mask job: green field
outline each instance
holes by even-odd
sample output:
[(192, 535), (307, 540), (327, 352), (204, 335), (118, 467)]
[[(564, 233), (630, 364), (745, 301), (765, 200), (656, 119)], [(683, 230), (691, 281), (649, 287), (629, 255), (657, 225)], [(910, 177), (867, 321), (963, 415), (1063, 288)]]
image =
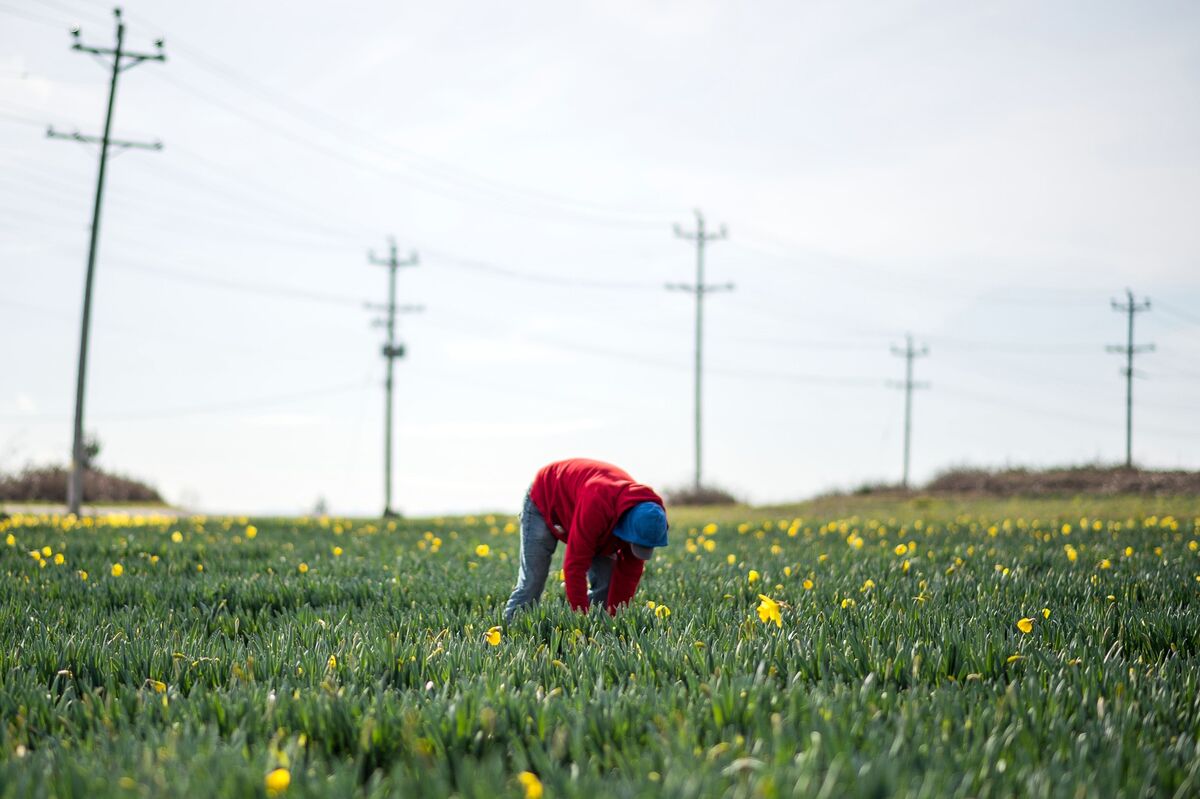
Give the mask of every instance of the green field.
[(717, 796), (1196, 796), (1200, 783), (1200, 499), (1177, 499), (1010, 503), (859, 503), (858, 516), (848, 507), (690, 512), (675, 517), (670, 548), (650, 565), (634, 604), (614, 617), (570, 613), (554, 580), (542, 605), (490, 635), (515, 577), (518, 539), (510, 517), (379, 521), (107, 518), (85, 526), (20, 515), (0, 525), (0, 797), (209, 796)]

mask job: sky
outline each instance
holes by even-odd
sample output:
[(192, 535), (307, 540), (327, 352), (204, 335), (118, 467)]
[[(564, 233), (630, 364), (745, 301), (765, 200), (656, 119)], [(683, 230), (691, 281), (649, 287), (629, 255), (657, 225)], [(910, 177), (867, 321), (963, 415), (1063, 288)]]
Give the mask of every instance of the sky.
[[(673, 229), (695, 230), (695, 209), (727, 237), (706, 247), (706, 282), (735, 288), (704, 297), (703, 479), (760, 504), (900, 478), (904, 432), (903, 360), (891, 352), (909, 336), (929, 354), (915, 361), (911, 474), (920, 482), (951, 466), (1042, 466), (1123, 460), (1125, 392), (1120, 359), (1104, 347), (1125, 342), (1125, 318), (1110, 305), (1128, 289), (1152, 306), (1136, 316), (1136, 341), (1157, 347), (1136, 362), (1134, 460), (1147, 467), (1200, 469), (1200, 5), (1190, 2), (664, 2), (390, 3), (130, 3), (124, 5), (127, 47), (148, 53), (161, 36), (167, 57), (120, 73), (113, 135), (165, 145), (160, 152), (127, 149), (109, 160), (95, 283), (84, 427), (102, 441), (99, 466), (148, 480), (172, 503), (203, 512), (307, 513), (322, 497), (334, 514), (378, 514), (383, 502), (383, 333), (366, 303), (387, 300), (387, 270), (369, 262), (394, 240), (420, 264), (398, 271), (398, 302), (424, 307), (399, 319), (406, 356), (396, 362), (394, 505), (408, 515), (516, 509), (537, 467), (565, 456), (600, 457), (661, 490), (686, 485), (692, 477), (694, 297), (664, 286), (696, 281), (696, 248)], [(90, 0), (0, 0), (0, 471), (68, 459), (97, 147), (45, 137), (45, 130), (101, 132), (109, 77), (103, 62), (70, 49), (72, 25), (88, 46), (113, 46), (112, 7)]]

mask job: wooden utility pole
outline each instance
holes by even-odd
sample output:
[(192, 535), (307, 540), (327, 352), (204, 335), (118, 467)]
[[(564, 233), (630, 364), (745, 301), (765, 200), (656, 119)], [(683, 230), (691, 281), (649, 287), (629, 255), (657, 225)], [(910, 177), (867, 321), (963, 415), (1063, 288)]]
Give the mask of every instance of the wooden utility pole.
[(413, 251), (405, 261), (398, 258), (396, 241), (389, 239), (389, 254), (387, 258), (377, 258), (373, 252), (368, 254), (369, 263), (389, 268), (389, 292), (387, 305), (367, 305), (371, 309), (385, 312), (383, 323), (386, 328), (387, 339), (382, 348), (382, 354), (386, 361), (385, 395), (386, 399), (384, 444), (385, 448), (384, 468), (385, 496), (383, 517), (392, 517), (398, 515), (392, 506), (393, 413), (393, 381), (394, 361), (405, 354), (404, 345), (396, 341), (396, 313), (422, 311), (421, 306), (399, 306), (396, 301), (396, 275), (400, 267), (414, 266), (418, 264), (418, 255)]
[(48, 137), (100, 144), (100, 155), (92, 218), (85, 284), (77, 374), (71, 467), (67, 485), (68, 513), (78, 515), (83, 501), (83, 484), (87, 458), (84, 440), (84, 403), (92, 295), (98, 244), (99, 228), (109, 147), (161, 150), (162, 142), (144, 143), (111, 138), (111, 132), (118, 79), (121, 72), (146, 61), (165, 61), (162, 39), (155, 41), (157, 52), (153, 54), (124, 51), (124, 25), (119, 7), (114, 12), (116, 24), (114, 48), (97, 48), (82, 44), (78, 27), (72, 30), (73, 44), (71, 49), (102, 58), (111, 57), (111, 76), (105, 122), (102, 137), (86, 136), (77, 131), (70, 134), (58, 133), (51, 127), (47, 132)]
[(912, 404), (912, 393), (914, 389), (921, 389), (928, 388), (929, 384), (925, 382), (917, 382), (913, 380), (913, 362), (915, 358), (927, 356), (929, 352), (928, 348), (924, 346), (918, 349), (914, 345), (913, 338), (910, 333), (906, 338), (905, 348), (892, 347), (892, 354), (901, 357), (905, 358), (905, 378), (903, 382), (890, 381), (891, 386), (904, 389), (905, 395), (905, 412), (902, 486), (908, 489), (910, 481), (910, 471)]
[(1113, 310), (1127, 314), (1127, 340), (1125, 345), (1112, 345), (1107, 347), (1107, 351), (1125, 355), (1127, 365), (1120, 371), (1126, 377), (1126, 446), (1125, 467), (1129, 469), (1133, 468), (1132, 455), (1132, 426), (1133, 398), (1134, 358), (1135, 354), (1154, 351), (1154, 344), (1134, 346), (1134, 320), (1136, 313), (1150, 310), (1150, 301), (1136, 302), (1132, 290), (1126, 289), (1126, 302), (1122, 303), (1116, 300), (1111, 301)]
[(704, 284), (704, 255), (707, 242), (727, 238), (727, 232), (723, 224), (717, 232), (706, 232), (704, 216), (696, 209), (697, 226), (695, 232), (683, 230), (679, 225), (675, 226), (675, 236), (696, 243), (696, 284), (678, 283), (667, 284), (666, 289), (694, 293), (696, 300), (695, 329), (694, 402), (694, 447), (695, 457), (693, 487), (698, 493), (702, 485), (702, 395), (703, 299), (706, 294), (734, 289), (733, 283), (717, 284)]

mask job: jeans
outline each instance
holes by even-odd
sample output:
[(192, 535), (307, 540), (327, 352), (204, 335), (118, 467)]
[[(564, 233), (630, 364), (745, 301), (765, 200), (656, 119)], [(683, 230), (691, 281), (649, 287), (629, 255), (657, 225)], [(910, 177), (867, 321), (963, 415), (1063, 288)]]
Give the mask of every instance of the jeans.
[[(518, 610), (538, 602), (543, 592), (549, 573), (552, 557), (558, 543), (540, 512), (527, 492), (520, 516), (521, 547), (518, 581), (504, 609), (504, 620), (509, 623)], [(589, 589), (588, 594), (589, 605), (604, 604), (607, 598), (613, 563), (611, 557), (599, 556), (594, 559), (588, 572)]]

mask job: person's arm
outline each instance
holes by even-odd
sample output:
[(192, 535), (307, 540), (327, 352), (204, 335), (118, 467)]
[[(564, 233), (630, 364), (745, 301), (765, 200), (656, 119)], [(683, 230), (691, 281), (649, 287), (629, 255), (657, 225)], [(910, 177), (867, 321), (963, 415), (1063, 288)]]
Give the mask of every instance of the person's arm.
[(587, 575), (597, 551), (598, 543), (607, 531), (608, 520), (605, 514), (597, 509), (592, 503), (580, 502), (576, 507), (569, 531), (563, 566), (565, 587), (568, 601), (573, 609), (586, 612), (589, 608)]
[(636, 591), (644, 570), (644, 562), (630, 553), (622, 552), (615, 563), (612, 572), (606, 606), (610, 614), (615, 614), (617, 608), (628, 603)]

